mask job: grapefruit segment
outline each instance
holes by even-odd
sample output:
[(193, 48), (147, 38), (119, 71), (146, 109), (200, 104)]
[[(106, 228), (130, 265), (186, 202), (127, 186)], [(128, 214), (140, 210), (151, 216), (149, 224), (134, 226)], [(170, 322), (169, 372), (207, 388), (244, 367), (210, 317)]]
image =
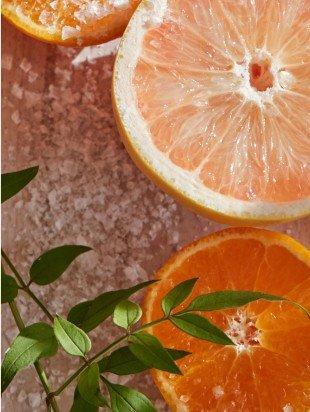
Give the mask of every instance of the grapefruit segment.
[(306, 0), (275, 2), (257, 0), (237, 2), (233, 0), (162, 0), (155, 2), (148, 0), (141, 4), (130, 23), (119, 50), (114, 73), (114, 89), (115, 111), (126, 146), (141, 168), (167, 190), (199, 211), (215, 213), (219, 219), (263, 221), (285, 220), (308, 214), (310, 185), (308, 130), (310, 102), (309, 93), (309, 4)]
[[(297, 411), (306, 410), (309, 405), (310, 376), (308, 366), (309, 362), (310, 328), (309, 319), (300, 309), (288, 302), (269, 302), (261, 300), (237, 309), (225, 310), (201, 313), (228, 334), (236, 346), (221, 346), (186, 335), (169, 322), (154, 326), (148, 330), (157, 336), (165, 346), (186, 350), (193, 353), (178, 362), (184, 375), (176, 376), (158, 371), (152, 371), (155, 382), (173, 411), (191, 412), (202, 411), (249, 411), (284, 410), (289, 406)], [(199, 278), (191, 295), (175, 311), (185, 308), (195, 296), (219, 290), (257, 290), (289, 298), (309, 308), (310, 299), (310, 252), (292, 239), (284, 235), (254, 228), (231, 228), (208, 236), (184, 248), (169, 260), (156, 276), (160, 281), (149, 289), (144, 302), (146, 323), (162, 317), (161, 301), (167, 292), (182, 281), (195, 277)]]

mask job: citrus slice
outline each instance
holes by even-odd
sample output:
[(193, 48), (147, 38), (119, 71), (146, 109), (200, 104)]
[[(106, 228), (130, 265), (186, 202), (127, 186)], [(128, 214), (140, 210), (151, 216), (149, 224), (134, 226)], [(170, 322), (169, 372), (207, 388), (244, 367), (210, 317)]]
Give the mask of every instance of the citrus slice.
[(119, 37), (123, 32), (132, 14), (140, 0), (26, 0), (2, 0), (2, 13), (16, 26), (27, 34), (41, 40), (68, 46), (98, 44)]
[(241, 222), (270, 222), (290, 220), (307, 214), (310, 210), (309, 131), (310, 100), (309, 95), (309, 43), (309, 0), (286, 0), (280, 1), (258, 0), (145, 0), (140, 5), (129, 23), (118, 52), (114, 72), (114, 104), (117, 121), (127, 149), (142, 170), (167, 191), (198, 212), (228, 223)]
[[(236, 346), (221, 346), (186, 335), (167, 321), (148, 330), (159, 338), (166, 347), (182, 349), (192, 353), (178, 363), (184, 375), (174, 375), (156, 370), (152, 371), (156, 384), (173, 411), (183, 412), (218, 411), (281, 411), (288, 412), (310, 410), (310, 374), (309, 370), (310, 354), (310, 322), (304, 312), (287, 302), (275, 302), (257, 301), (238, 309), (200, 313), (212, 321), (230, 336)], [(144, 303), (146, 323), (162, 317), (161, 302), (164, 295), (175, 286), (186, 279), (199, 277), (193, 292), (176, 311), (186, 307), (195, 296), (219, 290), (254, 290), (289, 298), (309, 308), (310, 300), (310, 253), (301, 245), (286, 235), (253, 228), (231, 228), (210, 235), (186, 247), (171, 258), (157, 274), (156, 278), (161, 280), (148, 290)]]

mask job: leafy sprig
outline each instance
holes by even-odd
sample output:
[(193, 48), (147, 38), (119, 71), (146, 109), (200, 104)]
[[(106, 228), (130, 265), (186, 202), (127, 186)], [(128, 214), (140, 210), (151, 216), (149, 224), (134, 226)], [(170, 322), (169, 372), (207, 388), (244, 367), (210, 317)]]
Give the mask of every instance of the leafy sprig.
[[(48, 308), (31, 289), (32, 282), (44, 286), (57, 280), (77, 257), (92, 249), (82, 245), (65, 245), (48, 250), (34, 261), (29, 270), (29, 281), (25, 281), (6, 253), (1, 249), (1, 255), (4, 263), (11, 273), (6, 273), (2, 265), (1, 292), (1, 302), (9, 304), (13, 316), (20, 332), (7, 351), (2, 364), (2, 392), (5, 390), (19, 371), (30, 365), (34, 365), (46, 394), (47, 410), (59, 411), (56, 399), (70, 384), (76, 381), (76, 385), (71, 412), (97, 411), (101, 408), (110, 409), (114, 412), (128, 411), (151, 412), (156, 410), (150, 400), (143, 394), (131, 388), (110, 382), (105, 374), (126, 375), (140, 373), (150, 368), (154, 368), (176, 374), (183, 374), (176, 361), (190, 354), (185, 351), (164, 347), (158, 339), (146, 331), (153, 326), (165, 322), (170, 322), (184, 332), (199, 339), (207, 340), (222, 345), (234, 345), (231, 339), (220, 329), (208, 319), (198, 313), (203, 312), (235, 308), (260, 299), (272, 301), (287, 300), (281, 297), (255, 291), (221, 291), (198, 296), (192, 300), (185, 309), (176, 310), (191, 294), (198, 279), (194, 278), (180, 283), (166, 294), (162, 300), (163, 317), (149, 323), (138, 325), (143, 312), (138, 304), (129, 300), (136, 292), (152, 285), (156, 281), (147, 281), (126, 289), (106, 292), (91, 300), (77, 304), (70, 310), (66, 319), (56, 314), (52, 314)], [(79, 357), (83, 364), (57, 388), (52, 390), (39, 359), (54, 356), (60, 347), (69, 355)], [(90, 357), (91, 341), (87, 333), (94, 329), (112, 315), (114, 324), (125, 330), (124, 334)], [(39, 167), (34, 167), (17, 172), (2, 175), (2, 201), (6, 201), (16, 194), (36, 176)], [(44, 312), (50, 324), (41, 322), (25, 326), (15, 301), (21, 291), (27, 294)], [(292, 302), (309, 315), (308, 311), (297, 303)]]

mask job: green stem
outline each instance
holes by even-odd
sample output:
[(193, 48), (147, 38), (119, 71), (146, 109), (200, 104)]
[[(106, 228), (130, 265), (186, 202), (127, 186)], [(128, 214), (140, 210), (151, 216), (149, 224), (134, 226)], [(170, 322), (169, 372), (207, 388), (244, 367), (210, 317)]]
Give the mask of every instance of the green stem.
[(26, 286), (26, 285), (22, 278), (13, 264), (2, 248), (1, 249), (1, 255), (5, 261), (16, 277), (20, 283), (23, 287)]
[(107, 346), (91, 358), (89, 359), (87, 363), (84, 364), (74, 373), (55, 391), (53, 393), (54, 397), (62, 393), (64, 389), (82, 373), (91, 363), (97, 360), (107, 352), (113, 348), (115, 346), (120, 343), (128, 337), (128, 335), (126, 334)]
[[(125, 340), (131, 335), (126, 334), (121, 337), (105, 347), (91, 358), (66, 380), (57, 390), (53, 392), (53, 395), (56, 396), (60, 395), (68, 385), (78, 377), (91, 363), (96, 361), (100, 359), (104, 355), (111, 350), (116, 346)], [(147, 328), (151, 327), (168, 319), (166, 316), (159, 319), (143, 325), (134, 332), (135, 333), (143, 330)]]
[[(38, 360), (34, 364), (36, 370), (39, 378), (42, 384), (48, 398), (51, 406), (53, 408), (54, 412), (60, 412), (56, 401), (52, 395), (51, 394), (49, 383), (43, 368)], [(11, 311), (17, 326), (20, 332), (25, 328), (25, 325), (20, 315), (20, 313), (15, 302), (16, 301), (13, 301), (9, 303), (9, 304)]]
[(135, 332), (137, 332), (141, 331), (147, 328), (149, 328), (155, 325), (165, 321), (169, 319), (169, 316), (165, 316), (156, 320), (143, 325)]
[(52, 323), (54, 319), (52, 315), (44, 304), (40, 300), (29, 288), (31, 281), (27, 284), (26, 284), (16, 268), (11, 261), (8, 256), (4, 251), (5, 250), (1, 249), (1, 255), (9, 267), (16, 277), (19, 282), (22, 289), (23, 290), (33, 299), (46, 315)]
[(16, 324), (20, 332), (25, 328), (25, 325), (21, 317), (18, 309), (16, 305), (15, 301), (13, 301), (9, 303), (10, 308)]

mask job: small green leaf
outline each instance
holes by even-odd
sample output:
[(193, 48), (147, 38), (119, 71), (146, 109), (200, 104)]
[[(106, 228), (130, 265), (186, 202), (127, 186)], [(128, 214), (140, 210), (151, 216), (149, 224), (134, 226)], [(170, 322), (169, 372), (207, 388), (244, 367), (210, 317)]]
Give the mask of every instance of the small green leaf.
[(138, 322), (142, 315), (142, 311), (139, 305), (130, 301), (126, 300), (124, 300), (117, 304), (114, 310), (113, 317), (113, 321), (116, 325), (125, 329), (127, 329), (131, 326), (137, 322)]
[(18, 336), (13, 341), (11, 346), (5, 355), (2, 365), (1, 373), (2, 379), (2, 392), (7, 388), (17, 372), (30, 365), (42, 357), (50, 357), (56, 354), (58, 347), (58, 343), (54, 335), (53, 328), (47, 324), (43, 323), (37, 323), (29, 326), (22, 330)]
[[(117, 375), (125, 375), (136, 374), (148, 370), (149, 366), (146, 365), (137, 358), (130, 350), (128, 346), (124, 346), (112, 352), (109, 356), (104, 358), (98, 362), (99, 368), (100, 373), (105, 372), (110, 372)], [(174, 361), (182, 358), (190, 354), (189, 352), (174, 349), (170, 349), (166, 348), (166, 350)]]
[(238, 291), (230, 290), (228, 291), (222, 291), (214, 292), (207, 294), (201, 295), (195, 298), (185, 310), (188, 311), (209, 311), (239, 307), (259, 299), (263, 299), (271, 301), (279, 301), (284, 299), (280, 297), (260, 292), (252, 291)]
[(93, 405), (98, 407), (103, 406), (108, 406), (108, 403), (105, 397), (100, 393), (99, 380), (100, 377), (98, 363), (92, 363), (80, 376), (78, 383), (78, 390), (83, 400)]
[(179, 284), (170, 291), (165, 295), (162, 301), (162, 308), (165, 315), (169, 315), (170, 314), (172, 309), (173, 309), (182, 303), (191, 293), (196, 283), (198, 278), (193, 278), (185, 281)]
[(111, 400), (111, 406), (113, 412), (157, 412), (150, 400), (143, 394), (135, 390), (122, 385), (113, 384), (105, 379), (105, 382), (109, 392)]
[(54, 332), (57, 339), (66, 352), (74, 356), (84, 356), (91, 348), (91, 342), (89, 338), (85, 332), (72, 323), (64, 319), (57, 315), (54, 320)]
[(30, 276), (33, 282), (39, 285), (46, 285), (51, 283), (58, 279), (73, 261), (76, 258), (81, 254), (82, 254), (92, 249), (86, 246), (76, 245), (65, 245), (58, 247), (54, 248), (42, 254), (39, 258), (35, 260), (30, 269)]
[(6, 274), (2, 272), (1, 277), (1, 303), (7, 303), (11, 302), (15, 299), (18, 294), (18, 285), (13, 277)]
[(112, 314), (117, 304), (125, 299), (127, 299), (136, 292), (152, 284), (157, 281), (147, 281), (130, 288), (121, 290), (105, 292), (93, 300), (80, 303), (72, 308), (69, 313), (67, 319), (78, 326), (86, 332), (88, 332), (94, 329)]
[(214, 292), (196, 297), (184, 311), (184, 312), (195, 311), (209, 311), (227, 309), (239, 307), (254, 301), (261, 299), (269, 301), (285, 301), (290, 303), (298, 308), (303, 312), (310, 318), (310, 314), (308, 310), (297, 302), (296, 301), (292, 301), (286, 298), (257, 291), (238, 291), (231, 290), (227, 291), (220, 291)]
[(187, 313), (183, 313), (178, 315), (173, 315), (169, 318), (173, 324), (186, 333), (197, 338), (224, 345), (235, 345), (226, 334), (220, 329), (213, 324), (207, 319), (201, 316), (195, 314)]
[(40, 167), (36, 166), (19, 171), (10, 173), (2, 174), (1, 177), (1, 203), (2, 203), (11, 198), (26, 186), (36, 175)]
[(99, 408), (98, 406), (95, 406), (89, 403), (82, 398), (78, 390), (78, 388), (76, 388), (74, 394), (74, 400), (70, 410), (70, 412), (98, 412)]
[(129, 339), (129, 348), (132, 353), (142, 362), (150, 368), (154, 368), (176, 374), (182, 374), (179, 368), (174, 362), (172, 356), (168, 352), (162, 345), (160, 341), (154, 336), (146, 332), (138, 332), (131, 335)]

